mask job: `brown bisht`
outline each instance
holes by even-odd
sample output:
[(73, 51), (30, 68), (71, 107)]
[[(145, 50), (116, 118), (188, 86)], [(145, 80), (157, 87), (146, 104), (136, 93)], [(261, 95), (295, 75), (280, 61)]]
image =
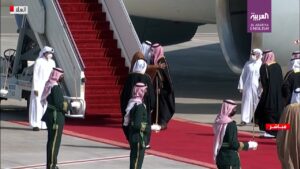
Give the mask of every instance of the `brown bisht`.
[(287, 106), (284, 110), (279, 122), (281, 124), (288, 124), (290, 125), (290, 129), (286, 130), (282, 130), (278, 131), (277, 138), (277, 148), (278, 156), (282, 166), (282, 169), (299, 169), (300, 167), (300, 105), (299, 103), (295, 103)]

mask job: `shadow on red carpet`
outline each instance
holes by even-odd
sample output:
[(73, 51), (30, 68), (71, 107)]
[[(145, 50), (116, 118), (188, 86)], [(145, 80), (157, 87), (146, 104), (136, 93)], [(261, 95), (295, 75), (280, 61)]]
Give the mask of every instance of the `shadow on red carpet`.
[[(213, 138), (213, 131), (211, 126), (177, 119), (170, 122), (167, 130), (156, 133), (152, 132), (151, 143), (151, 150), (147, 150), (148, 153), (168, 158), (210, 168), (215, 168), (212, 156)], [(108, 123), (104, 121), (101, 126), (99, 122), (98, 125), (85, 124), (86, 120), (85, 122), (79, 123), (74, 121), (67, 122), (65, 126), (65, 134), (67, 134), (92, 140), (99, 141), (123, 147), (128, 147), (127, 143), (119, 123)], [(278, 159), (275, 139), (265, 139), (257, 137), (255, 139), (259, 144), (258, 150), (254, 151), (244, 151), (240, 152), (241, 164), (243, 169), (280, 169), (280, 163)], [(251, 133), (239, 132), (239, 141), (248, 141), (252, 139)]]

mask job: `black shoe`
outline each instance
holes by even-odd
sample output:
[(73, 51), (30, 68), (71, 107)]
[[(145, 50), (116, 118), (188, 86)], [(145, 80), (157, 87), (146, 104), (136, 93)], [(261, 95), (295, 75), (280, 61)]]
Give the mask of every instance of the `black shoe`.
[(41, 130), (37, 127), (33, 127), (33, 131), (38, 131)]
[(47, 166), (47, 169), (59, 169), (59, 167), (55, 166), (56, 167), (52, 166), (52, 167)]
[(246, 122), (242, 121), (239, 126), (245, 126), (246, 124)]
[(167, 129), (167, 124), (162, 124), (161, 126), (161, 130), (163, 130)]

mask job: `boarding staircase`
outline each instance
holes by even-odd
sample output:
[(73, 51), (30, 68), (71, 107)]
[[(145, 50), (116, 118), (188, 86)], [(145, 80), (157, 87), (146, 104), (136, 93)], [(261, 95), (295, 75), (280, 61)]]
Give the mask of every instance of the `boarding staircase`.
[(117, 42), (114, 38), (109, 26), (110, 22), (106, 21), (106, 14), (102, 10), (102, 5), (96, 0), (85, 1), (77, 0), (60, 0), (59, 3), (67, 22), (81, 56), (85, 65), (86, 87), (85, 97), (87, 105), (86, 109), (87, 115), (96, 115), (106, 117), (120, 117), (120, 106), (119, 102), (120, 90), (128, 73), (128, 69), (125, 66), (125, 59), (121, 57), (121, 52), (117, 46)]
[[(135, 51), (139, 50), (140, 44), (126, 10), (123, 4), (122, 0), (53, 0), (54, 1), (44, 0), (43, 4), (45, 8), (45, 38), (37, 37), (42, 42), (44, 38), (46, 43), (48, 38), (49, 45), (54, 47), (58, 66), (62, 67), (65, 71), (69, 71), (68, 75), (73, 76), (65, 86), (74, 86), (74, 83), (78, 83), (77, 88), (71, 87), (68, 91), (70, 95), (76, 95), (85, 99), (86, 103), (86, 119), (92, 120), (105, 118), (120, 121), (121, 114), (120, 111), (120, 94), (123, 84), (127, 77), (131, 58)], [(60, 35), (59, 31), (49, 31), (54, 26), (49, 26), (57, 23), (60, 28), (64, 30), (64, 33)], [(62, 40), (63, 44), (59, 47), (60, 39), (67, 37), (67, 40)], [(51, 16), (50, 9), (55, 10), (55, 16)], [(33, 26), (33, 17), (28, 19)], [(52, 20), (51, 24), (46, 22)], [(55, 23), (56, 19), (60, 21)], [(61, 50), (62, 47), (66, 48)]]

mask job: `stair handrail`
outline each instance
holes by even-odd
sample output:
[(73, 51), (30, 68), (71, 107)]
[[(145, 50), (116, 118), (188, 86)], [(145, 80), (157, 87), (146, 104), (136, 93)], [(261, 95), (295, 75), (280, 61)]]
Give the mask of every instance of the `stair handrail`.
[(58, 0), (55, 0), (53, 1), (60, 17), (62, 21), (63, 25), (63, 26), (66, 30), (67, 34), (68, 37), (71, 42), (71, 45), (74, 50), (74, 52), (76, 56), (79, 61), (80, 65), (83, 70), (85, 70), (85, 65), (82, 59), (79, 51), (70, 30), (65, 17), (64, 16), (64, 15), (60, 6)]
[[(99, 0), (97, 1), (103, 5), (103, 9), (106, 13), (107, 19), (110, 21), (112, 29), (114, 30), (114, 34), (118, 40), (118, 46), (121, 48), (122, 54), (125, 59), (125, 63), (129, 68), (131, 65), (131, 60), (135, 52), (139, 51), (140, 49), (140, 41), (126, 9), (124, 4), (122, 0)], [(128, 24), (124, 24), (120, 23), (125, 21)], [(112, 10), (112, 8), (118, 8), (118, 10)], [(123, 38), (127, 38), (125, 43)], [(121, 12), (122, 14), (119, 13)], [(123, 27), (126, 26), (125, 28)]]

